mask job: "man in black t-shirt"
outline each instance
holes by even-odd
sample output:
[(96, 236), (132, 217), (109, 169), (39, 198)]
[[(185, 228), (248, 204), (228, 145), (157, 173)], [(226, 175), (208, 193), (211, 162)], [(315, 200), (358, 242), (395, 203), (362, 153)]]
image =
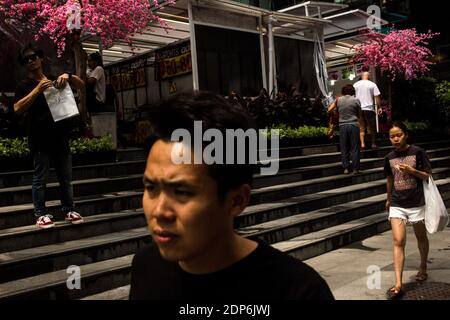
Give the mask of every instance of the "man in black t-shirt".
[[(173, 139), (175, 131), (185, 133), (193, 137), (199, 137), (194, 121), (201, 121), (204, 132), (214, 129), (225, 137), (227, 129), (241, 129), (246, 132), (253, 129), (253, 120), (244, 109), (230, 104), (220, 96), (205, 92), (178, 95), (153, 108), (151, 116), (153, 135), (148, 139), (149, 151), (144, 177), (143, 209), (155, 244), (136, 254), (133, 260), (130, 299), (181, 299), (221, 301), (225, 299), (294, 300), (312, 299), (319, 300), (334, 299), (329, 287), (316, 271), (300, 261), (262, 242), (250, 240), (237, 234), (233, 226), (233, 219), (245, 210), (250, 200), (253, 166), (249, 160), (242, 164), (236, 164), (236, 157), (243, 154), (248, 155), (248, 144), (243, 148), (238, 143), (234, 150), (234, 159), (227, 158), (226, 164), (206, 161), (205, 156), (207, 146), (189, 141), (178, 142)], [(230, 150), (216, 140), (215, 152), (223, 155)], [(196, 160), (179, 163), (177, 156)], [(203, 160), (197, 161), (197, 155), (203, 156)]]
[(40, 228), (49, 228), (55, 226), (51, 216), (48, 212), (45, 203), (45, 190), (50, 162), (51, 160), (55, 168), (60, 186), (62, 210), (66, 215), (66, 220), (74, 224), (83, 222), (82, 216), (75, 211), (71, 179), (72, 175), (71, 157), (68, 142), (68, 125), (66, 121), (54, 122), (43, 92), (52, 86), (64, 87), (67, 82), (77, 87), (83, 86), (84, 82), (78, 77), (69, 73), (61, 74), (54, 83), (44, 75), (42, 65), (44, 56), (43, 51), (33, 44), (29, 44), (21, 51), (19, 59), (20, 63), (26, 66), (28, 73), (27, 78), (21, 81), (16, 88), (14, 110), (17, 114), (28, 113), (28, 140), (30, 149), (34, 162), (34, 173), (32, 183), (32, 190), (34, 209), (34, 213), (37, 218), (36, 225)]

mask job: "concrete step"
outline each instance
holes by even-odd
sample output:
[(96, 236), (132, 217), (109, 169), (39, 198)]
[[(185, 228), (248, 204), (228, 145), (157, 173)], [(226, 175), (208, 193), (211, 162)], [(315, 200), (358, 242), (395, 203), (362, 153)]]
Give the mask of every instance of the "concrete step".
[[(82, 298), (86, 300), (107, 299), (127, 299), (129, 289), (132, 255), (125, 256), (80, 266), (81, 284), (81, 290), (69, 290), (67, 284), (69, 275), (65, 269), (0, 284), (0, 299), (78, 299)], [(381, 212), (366, 217), (311, 233), (285, 241), (273, 244), (274, 247), (302, 260), (340, 247), (354, 241), (358, 241), (389, 229), (386, 212)], [(443, 181), (435, 181), (439, 186), (450, 183), (450, 178)], [(445, 196), (449, 204), (450, 192), (447, 192)]]
[(57, 300), (78, 299), (83, 297), (130, 284), (130, 271), (132, 259), (134, 254), (94, 263), (92, 263), (80, 266), (81, 284), (80, 289), (69, 289), (67, 284), (70, 276), (66, 269), (56, 271), (0, 284), (0, 300), (16, 300), (20, 299), (51, 300)]
[(128, 300), (129, 298), (130, 285), (120, 287), (116, 288), (99, 293), (82, 298), (79, 300)]
[[(122, 160), (118, 162), (80, 166), (74, 166), (72, 172), (73, 176), (73, 180), (80, 180), (98, 178), (125, 176), (133, 174), (142, 174), (145, 168), (145, 158), (140, 160), (126, 161)], [(300, 146), (293, 148), (283, 148), (279, 149), (281, 161), (280, 164), (282, 168), (286, 168), (299, 167), (339, 162), (341, 156), (340, 152), (336, 152), (307, 155), (303, 155), (303, 150)], [(25, 170), (27, 171), (9, 172), (0, 172), (0, 188), (7, 188), (31, 185), (32, 180), (33, 170)], [(443, 140), (435, 142), (422, 143), (416, 144), (430, 151), (440, 152), (436, 156), (443, 156), (450, 148), (441, 148), (442, 146), (449, 145), (450, 141)], [(377, 150), (366, 150), (361, 153), (361, 158), (378, 158), (383, 157), (392, 150), (391, 146), (382, 147)], [(50, 169), (48, 183), (56, 183), (57, 179), (54, 169)], [(289, 149), (289, 152), (284, 151)]]
[[(311, 179), (342, 174), (343, 170), (340, 160), (336, 162), (329, 162), (325, 164), (320, 164), (280, 170), (277, 175), (271, 176), (266, 176), (258, 174), (254, 176), (254, 187), (257, 188), (274, 185), (282, 182), (286, 183)], [(378, 167), (382, 167), (384, 163), (384, 158), (376, 157), (378, 158), (369, 158), (361, 159), (361, 170), (366, 170)], [(450, 148), (440, 148), (438, 149), (429, 150), (427, 153), (431, 159), (445, 157), (450, 155)], [(283, 159), (280, 161), (296, 161), (291, 159)]]
[[(383, 211), (385, 207), (386, 198), (386, 194), (381, 194), (375, 196), (330, 207), (291, 216), (239, 229), (240, 234), (251, 239), (260, 239), (270, 244), (287, 240), (299, 236), (344, 223)], [(439, 188), (442, 195), (443, 199), (450, 199), (450, 178), (441, 180)]]
[[(103, 213), (115, 212), (134, 209), (142, 207), (142, 190), (129, 190), (125, 191), (113, 192), (82, 197), (75, 197), (75, 204), (77, 209), (82, 215), (86, 217)], [(24, 204), (0, 207), (0, 229), (14, 228), (29, 225), (34, 225), (36, 221), (33, 212), (33, 203)], [(60, 211), (60, 204), (59, 200), (52, 200), (46, 202), (49, 212), (51, 212), (56, 220), (64, 220), (64, 216)]]
[[(252, 193), (251, 204), (257, 204), (269, 201), (274, 201), (285, 198), (323, 191), (328, 189), (342, 187), (381, 179), (385, 177), (383, 167), (377, 167), (379, 168), (370, 169), (363, 171), (359, 174), (339, 174), (322, 178), (310, 179), (287, 183), (283, 183), (265, 187), (255, 188)], [(430, 161), (433, 168), (450, 166), (450, 157), (442, 157), (438, 158), (432, 158)], [(309, 169), (314, 170), (318, 167), (316, 166), (308, 167)], [(318, 166), (322, 168), (325, 166)]]
[[(336, 188), (381, 179), (385, 176), (381, 168), (367, 170), (358, 175), (346, 175), (342, 174), (334, 176), (307, 180), (298, 182), (284, 183), (267, 187), (261, 187), (253, 190), (252, 195), (251, 204), (258, 204), (269, 201), (274, 201), (286, 198), (303, 195), (310, 193), (323, 191), (330, 188)], [(88, 216), (108, 212), (127, 210), (141, 207), (142, 190), (131, 190), (129, 191), (115, 192), (76, 198), (76, 204), (78, 209), (83, 215)], [(0, 207), (0, 229), (13, 228), (33, 224), (35, 223), (35, 218), (33, 214), (33, 205), (29, 203), (10, 206)], [(275, 182), (279, 183), (282, 180), (287, 180), (299, 174), (307, 174), (312, 171), (337, 169), (342, 170), (339, 163), (335, 163), (327, 166), (315, 166), (288, 171), (292, 174), (285, 176), (285, 172), (280, 173), (281, 177)], [(432, 167), (437, 167), (450, 166), (450, 157), (431, 158)], [(58, 213), (58, 209), (59, 201), (49, 201), (47, 204), (50, 212), (54, 213), (55, 217), (62, 217), (62, 213)], [(131, 178), (140, 181), (140, 175), (136, 175)], [(114, 178), (107, 181), (114, 181)], [(270, 176), (268, 179), (273, 180)], [(124, 180), (118, 179), (119, 182)], [(430, 154), (434, 154), (433, 150)]]
[(8, 282), (19, 279), (68, 268), (68, 266), (75, 265), (79, 266), (97, 262), (135, 253), (144, 245), (151, 243), (151, 237), (146, 226), (143, 227), (123, 230), (75, 240), (41, 246), (36, 246), (31, 248), (7, 252), (0, 254), (0, 283)]
[[(109, 177), (79, 180), (73, 181), (73, 192), (77, 197), (90, 195), (130, 190), (142, 187), (142, 173), (119, 177)], [(0, 190), (0, 206), (8, 206), (28, 203), (32, 202), (32, 186), (19, 186), (21, 187), (4, 188)], [(47, 185), (46, 191), (47, 199), (51, 200), (59, 198), (59, 183), (51, 183)]]
[[(348, 186), (300, 196), (277, 201), (267, 202), (251, 206), (246, 208), (243, 213), (235, 218), (235, 228), (241, 228), (290, 216), (304, 212), (311, 211), (365, 198), (385, 193), (385, 189), (386, 179), (381, 179), (354, 185)], [(437, 168), (433, 170), (433, 177), (436, 179), (442, 179), (450, 176), (450, 167), (444, 168)]]
[[(72, 170), (72, 180), (80, 180), (98, 178), (124, 176), (135, 174), (143, 174), (145, 167), (145, 160), (139, 160), (137, 161), (127, 161), (81, 166), (74, 166)], [(33, 170), (26, 170), (28, 171), (8, 172), (0, 173), (0, 188), (7, 188), (31, 185), (32, 182)], [(54, 183), (58, 181), (54, 169), (50, 169), (48, 180), (48, 183)]]
[[(324, 164), (341, 161), (341, 155), (340, 151), (319, 153), (308, 155), (302, 154), (302, 149), (297, 148), (288, 148), (288, 150), (293, 149), (289, 152), (281, 152), (286, 149), (279, 149), (280, 168), (289, 168)], [(440, 153), (436, 156), (441, 156), (446, 155), (450, 148), (445, 146), (450, 145), (450, 140), (442, 140), (438, 141), (417, 143), (416, 145), (424, 149), (428, 152), (432, 150)], [(374, 150), (370, 149), (361, 151), (361, 159), (372, 158), (382, 158), (394, 149), (391, 145), (388, 145)]]
[(0, 230), (0, 253), (26, 249), (41, 246), (59, 243), (96, 236), (113, 232), (134, 228), (142, 227), (146, 225), (145, 219), (142, 210), (119, 212), (85, 217), (85, 223), (74, 225), (64, 221), (57, 221), (53, 228), (45, 229), (40, 229), (33, 225), (26, 226), (15, 228)]
[[(30, 272), (30, 268), (20, 265), (21, 260), (13, 257), (36, 256), (41, 257), (43, 251), (46, 260), (39, 262), (47, 267), (54, 257), (47, 252), (52, 252), (57, 255), (58, 250), (54, 250), (53, 246), (61, 247), (61, 243), (83, 241), (95, 236), (141, 226), (143, 227), (143, 235), (147, 234), (145, 230), (146, 223), (141, 210), (127, 212), (115, 213), (87, 218), (85, 224), (73, 226), (67, 223), (58, 223), (56, 227), (45, 230), (40, 230), (33, 226), (2, 230), (0, 234), (0, 246), (2, 252), (11, 251), (3, 254), (0, 260), (5, 259), (0, 265), (1, 270), (0, 281), (4, 281), (23, 272)], [(343, 222), (378, 211), (384, 204), (384, 193), (374, 197), (352, 202), (341, 204), (335, 207), (325, 208), (311, 212), (297, 215), (289, 212), (289, 217), (240, 229), (243, 234), (252, 238), (258, 237), (270, 243), (282, 240), (286, 237), (301, 234)], [(342, 189), (328, 190), (319, 194), (318, 198), (322, 200), (318, 205), (322, 206), (324, 202), (328, 204), (330, 195), (336, 192), (346, 195), (353, 193)], [(446, 170), (438, 168), (434, 171), (436, 180), (445, 172), (449, 176), (450, 169)], [(253, 210), (254, 215), (265, 214), (264, 209), (256, 210), (254, 206), (249, 207), (249, 211)], [(307, 203), (310, 199), (296, 203), (301, 205)], [(113, 234), (112, 240), (106, 243), (110, 245), (115, 242)], [(355, 190), (362, 190), (359, 185), (353, 186)], [(35, 248), (38, 246), (46, 246), (51, 249)], [(384, 179), (376, 184), (384, 186)], [(27, 267), (32, 263), (27, 259)], [(35, 266), (32, 270), (42, 270)], [(304, 205), (300, 212), (305, 212), (303, 208), (308, 206)], [(23, 271), (18, 272), (18, 268)]]
[[(360, 241), (373, 235), (381, 233), (390, 229), (389, 223), (387, 219), (389, 213), (383, 210), (382, 212), (351, 221), (328, 228), (306, 234), (283, 241), (272, 244), (273, 247), (285, 252), (302, 261), (349, 244), (353, 242)], [(450, 192), (446, 191), (442, 195), (447, 207), (450, 203)], [(450, 178), (435, 181), (438, 186), (450, 184)]]
[(144, 160), (146, 159), (146, 155), (144, 149), (140, 148), (127, 148), (123, 149), (118, 149), (116, 155), (117, 161), (129, 161)]
[[(129, 255), (121, 257), (110, 259), (104, 261), (91, 263), (80, 266), (81, 276), (81, 290), (70, 290), (67, 286), (68, 275), (65, 269), (0, 284), (0, 299), (77, 299), (84, 298), (89, 299), (105, 297), (117, 297), (113, 292), (120, 292), (119, 299), (126, 299), (130, 275), (131, 262), (133, 255)], [(383, 212), (372, 215), (343, 224), (313, 232), (303, 236), (274, 244), (273, 246), (294, 256), (302, 259), (335, 249), (350, 242), (357, 241), (370, 236), (377, 232), (382, 232), (389, 228), (386, 217), (387, 212)], [(440, 186), (450, 184), (450, 178), (435, 181)], [(446, 192), (446, 198), (450, 198), (450, 192)]]

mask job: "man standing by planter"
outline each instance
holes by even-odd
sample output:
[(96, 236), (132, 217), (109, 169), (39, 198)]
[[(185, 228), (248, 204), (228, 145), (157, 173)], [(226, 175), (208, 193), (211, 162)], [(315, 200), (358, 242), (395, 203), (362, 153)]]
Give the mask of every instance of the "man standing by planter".
[(67, 121), (54, 122), (43, 92), (51, 86), (62, 87), (68, 82), (77, 87), (83, 86), (84, 82), (78, 77), (69, 73), (61, 74), (54, 83), (44, 75), (42, 66), (44, 59), (43, 51), (33, 44), (29, 44), (20, 53), (19, 60), (22, 65), (26, 66), (28, 74), (27, 78), (19, 83), (16, 89), (14, 111), (19, 114), (26, 112), (28, 119), (28, 138), (30, 150), (34, 161), (34, 172), (32, 184), (32, 192), (34, 208), (34, 213), (37, 218), (36, 226), (40, 228), (49, 228), (54, 226), (53, 217), (49, 214), (45, 204), (45, 192), (50, 162), (54, 164), (60, 187), (62, 209), (66, 216), (66, 220), (74, 224), (83, 222), (82, 216), (75, 211), (73, 198), (72, 177), (72, 161), (68, 141), (69, 127)]
[(381, 105), (380, 92), (376, 84), (370, 80), (370, 73), (365, 71), (362, 75), (362, 79), (358, 81), (354, 84), (356, 98), (361, 102), (362, 115), (360, 118), (360, 132), (361, 148), (365, 150), (365, 133), (366, 129), (371, 138), (371, 147), (374, 149), (379, 147), (376, 144), (376, 134), (377, 130), (376, 125), (376, 116), (382, 112)]

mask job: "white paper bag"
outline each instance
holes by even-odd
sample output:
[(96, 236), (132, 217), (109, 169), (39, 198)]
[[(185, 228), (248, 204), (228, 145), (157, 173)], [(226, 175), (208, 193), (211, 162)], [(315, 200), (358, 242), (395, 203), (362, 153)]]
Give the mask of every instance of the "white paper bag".
[(424, 180), (423, 182), (425, 201), (425, 224), (427, 231), (431, 234), (445, 229), (449, 222), (449, 215), (446, 208), (444, 203), (441, 197), (438, 189), (432, 177), (430, 175), (428, 182)]
[(54, 121), (56, 122), (65, 119), (75, 116), (79, 115), (78, 109), (72, 90), (67, 82), (64, 87), (65, 88), (58, 89), (54, 87), (47, 88), (44, 92), (45, 97)]

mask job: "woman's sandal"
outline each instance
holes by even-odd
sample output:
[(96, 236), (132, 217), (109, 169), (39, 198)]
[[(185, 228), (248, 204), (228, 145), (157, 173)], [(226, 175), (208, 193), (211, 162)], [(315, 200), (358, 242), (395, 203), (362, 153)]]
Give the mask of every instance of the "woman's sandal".
[(415, 279), (417, 282), (421, 282), (426, 281), (428, 277), (427, 272), (419, 271), (415, 277)]
[(386, 293), (386, 296), (388, 300), (396, 300), (402, 297), (404, 293), (401, 287), (399, 290), (396, 286), (392, 286)]

